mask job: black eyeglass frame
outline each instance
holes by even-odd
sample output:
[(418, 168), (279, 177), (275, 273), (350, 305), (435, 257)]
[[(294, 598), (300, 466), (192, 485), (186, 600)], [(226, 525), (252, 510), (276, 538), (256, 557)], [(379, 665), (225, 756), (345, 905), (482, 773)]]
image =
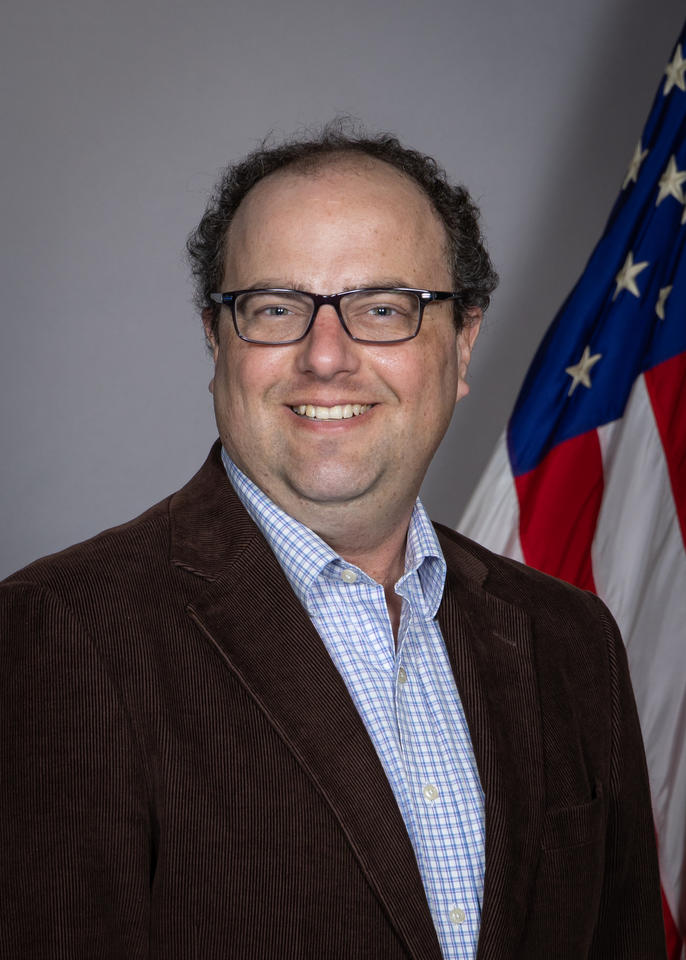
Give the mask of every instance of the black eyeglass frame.
[[(425, 307), (434, 302), (453, 301), (459, 300), (462, 296), (462, 292), (432, 291), (418, 288), (400, 287), (387, 288), (379, 287), (366, 287), (353, 289), (330, 295), (322, 295), (302, 290), (287, 288), (251, 288), (220, 293), (212, 293), (208, 296), (214, 303), (230, 306), (234, 328), (238, 337), (246, 342), (261, 345), (285, 345), (299, 342), (307, 337), (322, 306), (327, 305), (333, 306), (343, 329), (352, 340), (359, 343), (375, 345), (389, 345), (405, 342), (415, 338), (420, 332)], [(340, 307), (342, 298), (354, 294), (374, 291), (393, 293), (411, 293), (417, 296), (419, 310), (416, 329), (413, 334), (399, 339), (389, 340), (371, 340), (355, 337), (346, 326)], [(299, 337), (287, 340), (272, 341), (254, 340), (242, 334), (239, 329), (236, 317), (236, 301), (239, 296), (250, 293), (300, 294), (311, 298), (314, 306), (312, 315), (304, 331)]]

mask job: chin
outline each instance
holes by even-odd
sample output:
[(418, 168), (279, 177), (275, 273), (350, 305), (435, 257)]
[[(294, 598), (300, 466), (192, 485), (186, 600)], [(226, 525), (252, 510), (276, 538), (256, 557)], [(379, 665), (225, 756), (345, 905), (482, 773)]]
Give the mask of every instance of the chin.
[(342, 503), (355, 500), (371, 490), (376, 484), (376, 478), (369, 478), (361, 477), (357, 474), (352, 477), (347, 470), (342, 476), (340, 471), (333, 475), (329, 475), (329, 470), (319, 472), (316, 467), (305, 476), (297, 478), (290, 478), (290, 486), (299, 497), (310, 502), (323, 504), (332, 503)]
[(301, 499), (310, 503), (324, 506), (328, 504), (342, 504), (348, 502), (354, 501), (363, 496), (365, 492), (364, 488), (354, 487), (331, 487), (329, 486), (323, 487), (311, 484), (294, 487), (295, 491)]

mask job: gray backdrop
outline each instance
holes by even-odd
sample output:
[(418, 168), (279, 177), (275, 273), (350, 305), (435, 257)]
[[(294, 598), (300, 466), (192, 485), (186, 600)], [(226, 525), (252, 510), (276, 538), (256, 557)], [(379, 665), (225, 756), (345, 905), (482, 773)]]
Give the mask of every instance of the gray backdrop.
[(454, 526), (506, 420), (527, 366), (547, 324), (585, 264), (613, 202), (685, 12), (682, 0), (471, 0), (376, 0), (329, 4), (315, 0), (228, 2), (166, 0), (17, 0), (3, 15), (0, 66), (3, 105), (2, 276), (0, 575), (136, 514), (183, 483), (202, 462), (216, 433), (207, 388), (211, 368), (192, 307), (182, 247), (220, 167), (250, 150), (270, 129), (282, 134), (345, 112), (434, 154), (481, 202), (490, 247), (502, 278), (472, 365), (472, 394), (460, 407), (424, 487), (432, 516)]

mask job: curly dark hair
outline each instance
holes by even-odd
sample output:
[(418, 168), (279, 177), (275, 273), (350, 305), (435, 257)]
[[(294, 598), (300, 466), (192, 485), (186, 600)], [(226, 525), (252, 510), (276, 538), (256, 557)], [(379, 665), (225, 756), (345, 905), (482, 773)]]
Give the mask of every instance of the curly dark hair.
[(212, 331), (216, 335), (220, 306), (210, 299), (210, 293), (219, 291), (223, 276), (228, 229), (239, 206), (251, 188), (268, 175), (289, 167), (304, 172), (324, 165), (327, 161), (343, 154), (361, 154), (386, 162), (414, 181), (428, 197), (445, 227), (454, 288), (464, 294), (456, 303), (455, 320), (458, 331), (464, 323), (466, 311), (475, 307), (486, 309), (498, 278), (485, 246), (479, 225), (479, 210), (464, 187), (450, 183), (445, 172), (433, 158), (402, 145), (395, 136), (388, 133), (369, 135), (347, 120), (338, 119), (327, 124), (317, 133), (290, 139), (273, 146), (268, 139), (241, 161), (228, 167), (223, 173), (212, 194), (200, 223), (190, 235), (186, 245), (195, 287), (194, 302), (200, 312), (210, 311)]

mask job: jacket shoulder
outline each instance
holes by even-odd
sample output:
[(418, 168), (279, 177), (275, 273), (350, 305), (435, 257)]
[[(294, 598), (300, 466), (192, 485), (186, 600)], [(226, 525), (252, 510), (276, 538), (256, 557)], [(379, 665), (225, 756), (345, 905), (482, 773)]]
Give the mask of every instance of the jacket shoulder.
[(521, 606), (531, 612), (537, 609), (545, 609), (553, 613), (563, 608), (584, 610), (596, 618), (600, 614), (612, 624), (612, 616), (603, 603), (596, 595), (518, 561), (495, 553), (477, 542), (437, 522), (435, 526), (445, 555), (448, 568), (459, 576), (467, 571), (467, 576), (475, 579), (489, 592), (508, 602)]
[(152, 557), (168, 554), (169, 524), (170, 495), (146, 510), (142, 514), (126, 522), (107, 529), (86, 540), (34, 561), (5, 579), (0, 586), (31, 584), (60, 593), (65, 586), (72, 582), (79, 583), (101, 579), (114, 580), (121, 568), (126, 568), (130, 578), (132, 568), (143, 563), (149, 568)]

